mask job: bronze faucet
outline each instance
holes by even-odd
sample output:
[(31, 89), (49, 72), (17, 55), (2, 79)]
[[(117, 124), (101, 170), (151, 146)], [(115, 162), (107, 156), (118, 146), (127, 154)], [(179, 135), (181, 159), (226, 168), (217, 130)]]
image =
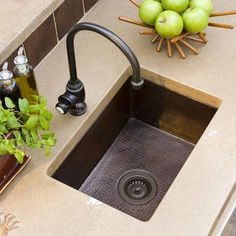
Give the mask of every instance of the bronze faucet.
[(66, 86), (66, 92), (60, 96), (59, 95), (58, 102), (56, 105), (56, 110), (61, 114), (65, 114), (69, 111), (70, 114), (77, 116), (79, 116), (85, 113), (87, 109), (87, 106), (85, 102), (85, 90), (82, 82), (77, 77), (76, 63), (75, 59), (74, 42), (75, 35), (80, 31), (86, 30), (95, 32), (105, 37), (116, 45), (123, 53), (127, 58), (131, 64), (132, 69), (133, 71), (133, 75), (131, 79), (131, 83), (134, 89), (140, 89), (144, 82), (140, 75), (140, 66), (138, 61), (136, 57), (132, 51), (125, 42), (121, 39), (115, 34), (109, 30), (103, 27), (93, 23), (89, 23), (83, 22), (85, 23), (79, 23), (74, 26), (70, 31), (67, 36), (67, 41), (66, 39), (67, 47), (67, 51), (69, 66), (70, 74), (70, 78)]

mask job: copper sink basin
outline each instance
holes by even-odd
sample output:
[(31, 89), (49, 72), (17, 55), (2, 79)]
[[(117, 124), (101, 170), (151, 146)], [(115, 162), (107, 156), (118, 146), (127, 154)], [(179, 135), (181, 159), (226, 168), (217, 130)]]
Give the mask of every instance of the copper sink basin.
[(144, 89), (134, 91), (128, 79), (113, 97), (101, 114), (68, 156), (51, 177), (130, 215), (142, 221), (148, 221), (155, 211), (181, 169), (217, 110), (216, 106), (204, 104), (145, 79)]

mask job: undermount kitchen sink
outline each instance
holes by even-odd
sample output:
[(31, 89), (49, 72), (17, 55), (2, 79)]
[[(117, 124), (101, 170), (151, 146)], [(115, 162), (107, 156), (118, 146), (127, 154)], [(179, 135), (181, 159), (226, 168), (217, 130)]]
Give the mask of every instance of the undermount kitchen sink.
[[(148, 221), (153, 214), (176, 177), (217, 110), (217, 105), (206, 102), (200, 102), (183, 95), (183, 92), (176, 92), (174, 88), (178, 89), (178, 85), (169, 90), (163, 81), (159, 81), (159, 85), (146, 79), (142, 90), (133, 90), (128, 79), (114, 95), (111, 100), (73, 150), (65, 159), (51, 177), (80, 191), (104, 203), (122, 211), (142, 221)], [(194, 90), (194, 97), (211, 97), (199, 91)]]

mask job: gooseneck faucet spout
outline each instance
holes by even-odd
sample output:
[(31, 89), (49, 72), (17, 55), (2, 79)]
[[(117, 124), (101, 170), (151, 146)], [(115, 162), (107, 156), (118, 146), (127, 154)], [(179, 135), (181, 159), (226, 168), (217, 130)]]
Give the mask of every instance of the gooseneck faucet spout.
[(74, 26), (70, 31), (67, 36), (67, 50), (68, 60), (69, 64), (70, 78), (66, 86), (66, 92), (60, 96), (59, 95), (58, 102), (56, 105), (56, 110), (61, 114), (65, 114), (69, 111), (73, 115), (78, 116), (83, 114), (86, 112), (87, 108), (85, 101), (85, 90), (82, 82), (78, 79), (77, 74), (75, 55), (74, 44), (74, 39), (76, 34), (80, 31), (86, 30), (95, 32), (105, 37), (116, 45), (123, 53), (127, 58), (131, 64), (132, 69), (133, 71), (133, 75), (131, 79), (131, 83), (134, 89), (140, 89), (144, 82), (140, 75), (140, 66), (138, 61), (136, 57), (132, 51), (125, 42), (121, 39), (115, 34), (109, 30), (103, 27), (93, 23), (89, 23), (83, 22), (85, 23), (79, 23)]

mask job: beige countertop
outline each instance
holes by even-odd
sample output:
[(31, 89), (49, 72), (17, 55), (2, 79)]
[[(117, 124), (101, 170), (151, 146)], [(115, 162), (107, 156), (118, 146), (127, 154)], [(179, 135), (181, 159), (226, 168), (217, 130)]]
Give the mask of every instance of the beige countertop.
[(1, 0), (0, 3), (0, 64), (7, 59), (7, 58), (20, 44), (24, 42), (31, 33), (64, 1), (65, 0), (42, 0), (38, 1), (20, 0), (9, 0), (5, 1)]
[[(110, 42), (91, 32), (84, 32), (76, 37), (76, 48), (78, 71), (79, 76), (84, 83), (86, 89), (88, 112), (81, 117), (63, 116), (58, 115), (54, 110), (58, 95), (64, 91), (66, 83), (69, 77), (66, 53), (65, 41), (61, 42), (35, 70), (40, 93), (48, 98), (49, 106), (54, 114), (52, 128), (56, 133), (58, 142), (50, 158), (45, 158), (42, 153), (32, 152), (33, 159), (27, 168), (17, 177), (0, 197), (0, 212), (14, 214), (21, 223), (22, 227), (12, 231), (10, 235), (79, 235), (86, 236), (101, 235), (118, 236), (122, 235), (169, 236), (205, 236), (213, 232), (233, 190), (236, 178), (236, 76), (236, 46), (234, 42), (236, 38), (236, 30), (227, 30), (212, 28), (207, 30), (208, 44), (199, 48), (200, 53), (197, 57), (189, 53), (187, 59), (183, 60), (177, 55), (171, 59), (167, 57), (165, 51), (159, 54), (155, 52), (155, 46), (149, 43), (151, 36), (138, 36), (139, 27), (126, 24), (117, 20), (119, 15), (137, 17), (136, 9), (126, 0), (121, 1), (113, 0), (100, 0), (97, 5), (81, 20), (98, 23), (112, 30), (128, 43), (139, 59), (143, 75), (151, 76), (153, 80), (158, 79), (156, 74), (209, 94), (222, 100), (222, 104), (169, 190), (149, 222), (142, 222), (119, 211), (107, 205), (92, 201), (90, 197), (55, 180), (48, 176), (70, 151), (91, 124), (112, 93), (127, 75), (128, 62), (120, 52)], [(216, 10), (226, 10), (236, 8), (234, 0), (226, 1), (214, 0)], [(227, 22), (236, 25), (236, 16), (228, 16), (217, 20), (221, 22)]]

